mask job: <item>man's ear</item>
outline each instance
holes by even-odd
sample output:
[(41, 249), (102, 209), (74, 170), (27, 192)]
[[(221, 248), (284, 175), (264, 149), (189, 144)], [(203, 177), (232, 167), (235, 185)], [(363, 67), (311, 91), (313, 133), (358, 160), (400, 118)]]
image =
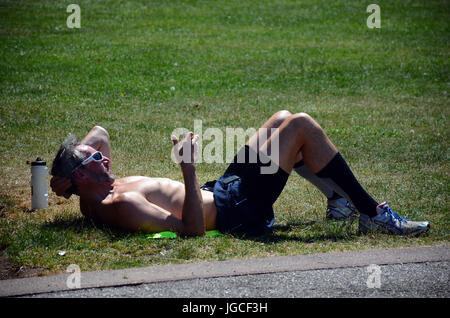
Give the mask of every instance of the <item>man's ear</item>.
[(87, 175), (82, 171), (80, 170), (82, 169), (78, 169), (74, 171), (73, 176), (77, 179), (84, 180), (88, 179)]

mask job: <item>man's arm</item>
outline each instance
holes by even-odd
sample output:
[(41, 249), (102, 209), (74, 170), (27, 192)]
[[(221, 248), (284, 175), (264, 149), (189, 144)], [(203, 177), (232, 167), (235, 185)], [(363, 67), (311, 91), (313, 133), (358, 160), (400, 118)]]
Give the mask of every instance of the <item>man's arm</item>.
[[(172, 136), (172, 140), (174, 144), (174, 150), (176, 158), (179, 160), (180, 165), (183, 175), (185, 187), (185, 196), (182, 213), (183, 233), (190, 235), (199, 235), (201, 236), (205, 234), (205, 223), (203, 209), (203, 201), (195, 170), (196, 143), (198, 136), (194, 136), (192, 132), (189, 132), (183, 141), (181, 147), (178, 147), (178, 140), (176, 136)], [(190, 151), (190, 155), (185, 158), (183, 156), (183, 149)]]
[(201, 236), (205, 235), (205, 223), (203, 209), (203, 201), (200, 189), (196, 175), (194, 164), (186, 166), (182, 166), (182, 169), (185, 187), (185, 196), (183, 208), (182, 213), (182, 220), (184, 228), (184, 234), (193, 235), (197, 235)]
[(94, 126), (90, 131), (82, 140), (81, 143), (82, 144), (90, 146), (99, 151), (105, 156), (111, 159), (111, 153), (110, 138), (109, 134), (106, 129), (100, 126)]

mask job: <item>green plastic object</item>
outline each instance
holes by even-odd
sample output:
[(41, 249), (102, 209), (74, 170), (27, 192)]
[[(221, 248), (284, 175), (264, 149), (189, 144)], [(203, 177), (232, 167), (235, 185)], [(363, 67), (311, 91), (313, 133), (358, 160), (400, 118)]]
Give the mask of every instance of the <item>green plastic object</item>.
[(222, 236), (223, 234), (217, 230), (213, 230), (209, 231), (206, 231), (206, 236), (209, 237), (215, 237)]
[(152, 239), (169, 238), (177, 238), (177, 234), (173, 232), (169, 231), (163, 231), (163, 232), (148, 234), (147, 233), (146, 237)]
[[(169, 238), (177, 238), (177, 234), (175, 232), (169, 231), (163, 231), (163, 232), (148, 234), (146, 234), (146, 238), (152, 239)], [(224, 235), (217, 230), (212, 230), (210, 231), (206, 231), (206, 235), (204, 236), (211, 237), (216, 237)]]

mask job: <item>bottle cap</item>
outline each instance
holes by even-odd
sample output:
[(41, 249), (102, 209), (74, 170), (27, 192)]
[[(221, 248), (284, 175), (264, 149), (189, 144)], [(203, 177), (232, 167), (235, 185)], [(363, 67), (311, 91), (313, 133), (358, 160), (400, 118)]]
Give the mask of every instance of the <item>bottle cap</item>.
[(34, 160), (31, 164), (31, 166), (46, 166), (46, 162), (44, 161), (39, 157), (38, 156), (35, 162)]

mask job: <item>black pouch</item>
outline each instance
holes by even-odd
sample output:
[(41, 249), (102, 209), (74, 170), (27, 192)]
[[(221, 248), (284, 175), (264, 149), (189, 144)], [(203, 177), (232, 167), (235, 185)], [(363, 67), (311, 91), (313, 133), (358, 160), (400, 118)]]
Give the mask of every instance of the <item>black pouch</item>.
[[(214, 187), (217, 181), (218, 180), (211, 180), (213, 181), (208, 181), (199, 188), (205, 190), (212, 192), (214, 192)], [(240, 177), (235, 175), (232, 175), (222, 179), (222, 182), (226, 185), (227, 185), (232, 182), (240, 179)]]

